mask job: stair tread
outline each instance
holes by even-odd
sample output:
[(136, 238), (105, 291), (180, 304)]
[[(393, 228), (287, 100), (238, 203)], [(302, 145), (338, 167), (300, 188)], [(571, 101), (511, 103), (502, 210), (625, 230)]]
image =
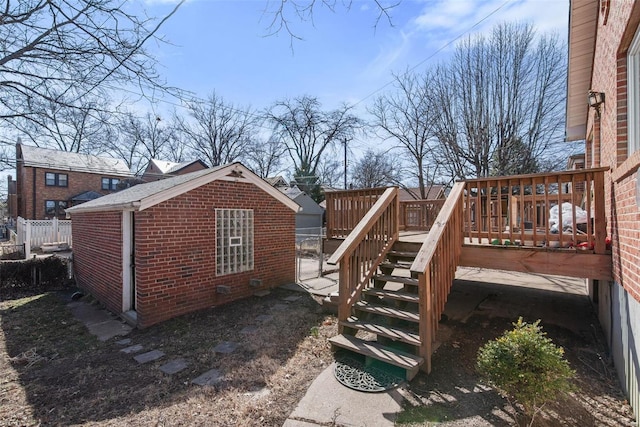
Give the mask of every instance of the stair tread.
[(381, 268), (385, 268), (404, 269), (409, 270), (412, 264), (408, 263), (401, 263), (395, 262), (397, 263), (391, 262), (382, 262), (379, 267)]
[(334, 345), (352, 351), (356, 353), (365, 355), (390, 364), (409, 370), (415, 370), (424, 362), (423, 358), (382, 345), (375, 342), (364, 341), (352, 336), (344, 335), (337, 335), (328, 340)]
[(416, 294), (407, 292), (399, 291), (384, 290), (384, 289), (369, 288), (363, 291), (364, 294), (376, 296), (409, 302), (419, 303), (419, 296)]
[(404, 330), (400, 328), (385, 325), (381, 325), (369, 322), (361, 321), (353, 317), (351, 317), (344, 321), (339, 322), (344, 326), (354, 328), (384, 336), (393, 340), (400, 341), (413, 345), (418, 346), (420, 345), (420, 338), (418, 334)]
[(387, 282), (394, 282), (412, 285), (417, 286), (419, 283), (418, 279), (409, 277), (392, 275), (381, 274), (373, 276), (374, 279)]
[(411, 258), (415, 258), (417, 256), (418, 252), (400, 251), (390, 250), (387, 255), (393, 257)]
[(419, 314), (415, 312), (400, 309), (392, 307), (388, 307), (379, 305), (372, 304), (364, 301), (360, 301), (354, 304), (354, 308), (371, 313), (387, 316), (410, 321), (415, 322), (419, 322)]

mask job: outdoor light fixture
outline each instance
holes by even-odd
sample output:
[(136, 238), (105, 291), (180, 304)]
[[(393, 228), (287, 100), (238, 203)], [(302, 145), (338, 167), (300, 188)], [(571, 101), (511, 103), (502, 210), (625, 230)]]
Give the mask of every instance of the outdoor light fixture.
[(605, 102), (605, 95), (603, 92), (599, 92), (593, 91), (592, 90), (588, 92), (588, 102), (589, 106), (595, 108), (599, 110), (600, 105)]

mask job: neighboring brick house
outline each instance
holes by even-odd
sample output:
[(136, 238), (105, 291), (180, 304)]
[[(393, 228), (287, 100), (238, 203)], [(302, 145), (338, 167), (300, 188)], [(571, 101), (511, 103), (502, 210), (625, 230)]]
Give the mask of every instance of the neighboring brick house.
[(72, 221), (75, 275), (78, 286), (88, 291), (111, 310), (139, 327), (143, 328), (176, 316), (249, 296), (260, 290), (295, 282), (295, 216), (298, 204), (238, 163), (142, 184), (68, 209)]
[[(18, 216), (28, 219), (49, 219), (54, 217), (65, 218), (65, 208), (72, 206), (74, 198), (78, 204), (81, 198), (87, 198), (87, 192), (102, 195), (109, 194), (117, 190), (119, 181), (133, 177), (124, 160), (35, 147), (21, 144), (16, 145), (16, 160), (15, 211), (10, 213), (14, 218)], [(12, 187), (11, 180), (9, 186), (10, 191)]]
[(200, 160), (191, 161), (179, 163), (166, 161), (155, 159), (151, 159), (142, 176), (142, 180), (145, 182), (150, 182), (184, 174), (207, 168), (206, 164)]
[(607, 338), (621, 383), (636, 414), (640, 412), (640, 183), (639, 175), (640, 155), (640, 1), (572, 0), (570, 6), (568, 87), (566, 134), (568, 140), (585, 140), (585, 163), (587, 168), (605, 166), (610, 168), (605, 177), (605, 198), (608, 234), (612, 239), (613, 282), (590, 282), (591, 297), (597, 305), (599, 318)]

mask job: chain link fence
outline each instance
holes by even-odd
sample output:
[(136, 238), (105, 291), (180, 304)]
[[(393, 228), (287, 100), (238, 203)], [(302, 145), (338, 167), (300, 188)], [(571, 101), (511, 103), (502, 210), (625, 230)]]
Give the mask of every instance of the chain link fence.
[(325, 228), (315, 227), (313, 228), (302, 228), (296, 229), (296, 278), (298, 282), (315, 278), (320, 277), (322, 273), (324, 258), (322, 249), (322, 245), (325, 234)]

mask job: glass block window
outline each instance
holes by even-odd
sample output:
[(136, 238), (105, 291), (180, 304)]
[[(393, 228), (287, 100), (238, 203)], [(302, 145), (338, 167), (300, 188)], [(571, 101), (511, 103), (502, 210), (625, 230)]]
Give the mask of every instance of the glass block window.
[(217, 276), (238, 273), (253, 270), (254, 266), (254, 255), (253, 210), (249, 209), (216, 209), (216, 272)]

